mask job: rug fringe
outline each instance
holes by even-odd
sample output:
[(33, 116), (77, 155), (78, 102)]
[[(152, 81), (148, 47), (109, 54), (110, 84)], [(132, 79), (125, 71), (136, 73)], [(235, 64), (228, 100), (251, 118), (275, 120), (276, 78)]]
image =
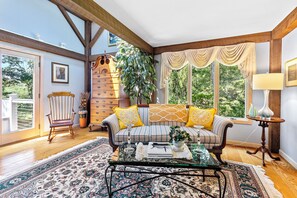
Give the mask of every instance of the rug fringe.
[(267, 192), (271, 198), (283, 198), (282, 194), (274, 187), (274, 182), (265, 174), (266, 172), (262, 167), (258, 165), (258, 166), (253, 165), (253, 167), (255, 171), (259, 177), (259, 178), (267, 191)]
[(72, 147), (56, 154), (52, 155), (48, 157), (34, 162), (27, 167), (22, 168), (12, 172), (6, 175), (0, 175), (0, 181), (1, 181), (10, 177), (18, 173), (26, 171), (31, 168), (45, 162), (46, 161), (48, 161), (52, 159), (60, 156), (64, 154), (72, 151), (76, 149), (92, 142), (98, 141), (98, 139), (108, 139), (104, 137), (96, 137), (96, 139), (89, 140), (87, 141)]

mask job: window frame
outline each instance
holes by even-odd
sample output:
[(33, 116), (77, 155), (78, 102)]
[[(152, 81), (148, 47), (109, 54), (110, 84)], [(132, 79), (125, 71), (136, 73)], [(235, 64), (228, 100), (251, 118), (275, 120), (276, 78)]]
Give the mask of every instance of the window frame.
[[(219, 103), (219, 84), (220, 80), (219, 67), (219, 62), (215, 61), (217, 62), (212, 63), (214, 64), (214, 98), (213, 105), (214, 103), (214, 108), (218, 109)], [(250, 104), (252, 103), (252, 88), (250, 84), (245, 78), (245, 115), (249, 114), (248, 113), (248, 109), (250, 108)], [(188, 72), (187, 97), (187, 101), (189, 105), (193, 105), (192, 100), (192, 72), (193, 66), (189, 64), (188, 67)], [(231, 119), (233, 123), (238, 124), (252, 124), (252, 121), (246, 118), (241, 118), (227, 117)], [(165, 103), (168, 104), (169, 91), (169, 87), (167, 82), (166, 84), (165, 91)]]

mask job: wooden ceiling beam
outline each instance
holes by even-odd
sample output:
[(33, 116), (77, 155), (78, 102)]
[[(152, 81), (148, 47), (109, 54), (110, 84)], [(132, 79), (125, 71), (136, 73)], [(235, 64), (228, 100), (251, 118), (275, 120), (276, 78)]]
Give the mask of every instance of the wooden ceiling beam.
[(297, 27), (297, 6), (290, 14), (275, 27), (272, 32), (272, 39), (280, 39), (284, 37), (292, 31)]
[(105, 29), (109, 31), (131, 44), (149, 53), (153, 53), (153, 49), (150, 45), (119, 21), (110, 14), (95, 2), (92, 0), (50, 0), (53, 2), (62, 6), (68, 10), (74, 13), (78, 13), (87, 19), (91, 21), (96, 23)]
[(99, 38), (103, 32), (104, 30), (104, 28), (100, 27), (99, 29), (94, 36), (90, 43), (90, 47), (92, 48), (93, 46)]
[(85, 61), (85, 55), (55, 46), (42, 42), (26, 37), (9, 32), (2, 30), (0, 30), (0, 41), (6, 42), (9, 43), (30, 48), (47, 52), (71, 58), (82, 61)]
[(71, 27), (78, 38), (85, 48), (86, 44), (86, 43), (84, 39), (76, 26), (73, 21), (70, 17), (66, 10), (65, 9), (65, 8), (60, 5), (57, 5), (59, 9), (68, 23)]
[[(79, 13), (76, 13), (70, 10), (65, 9), (68, 11), (66, 12), (68, 12), (79, 18), (84, 21), (87, 21), (88, 19), (84, 17), (84, 16)], [(59, 5), (56, 0), (49, 0), (49, 1), (58, 6)]]
[(217, 46), (221, 46), (232, 45), (247, 42), (256, 42), (254, 43), (269, 42), (271, 39), (271, 32), (261, 32), (263, 33), (258, 33), (245, 35), (230, 37), (217, 39), (202, 41), (180, 44), (165, 46), (158, 47), (154, 48), (154, 54), (160, 54), (164, 52), (168, 52), (181, 51), (189, 49), (198, 49), (212, 47)]

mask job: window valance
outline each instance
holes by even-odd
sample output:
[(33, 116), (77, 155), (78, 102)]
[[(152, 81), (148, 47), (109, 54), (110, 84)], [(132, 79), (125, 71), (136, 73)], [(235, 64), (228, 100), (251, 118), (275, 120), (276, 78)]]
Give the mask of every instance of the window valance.
[(189, 63), (194, 66), (198, 68), (202, 68), (207, 66), (216, 61), (224, 65), (228, 66), (232, 66), (237, 65), (239, 69), (244, 77), (250, 84), (252, 81), (252, 77), (256, 70), (256, 62), (255, 47), (255, 43), (244, 43), (240, 44), (227, 46), (217, 46), (208, 48), (200, 49), (194, 49), (176, 52), (168, 52), (162, 53), (161, 58), (161, 74), (160, 89), (165, 88), (167, 82), (172, 71), (173, 70), (180, 70)]

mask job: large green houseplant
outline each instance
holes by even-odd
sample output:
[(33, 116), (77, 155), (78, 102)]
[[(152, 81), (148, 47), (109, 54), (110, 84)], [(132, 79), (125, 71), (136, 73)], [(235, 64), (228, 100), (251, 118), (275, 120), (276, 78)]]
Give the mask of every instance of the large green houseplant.
[(117, 41), (118, 51), (115, 57), (116, 64), (116, 68), (119, 69), (120, 74), (121, 82), (124, 86), (124, 91), (132, 100), (136, 99), (138, 104), (142, 104), (143, 101), (150, 103), (152, 94), (156, 89), (154, 82), (156, 79), (156, 73), (155, 69), (152, 55), (142, 51), (138, 48), (122, 40)]

